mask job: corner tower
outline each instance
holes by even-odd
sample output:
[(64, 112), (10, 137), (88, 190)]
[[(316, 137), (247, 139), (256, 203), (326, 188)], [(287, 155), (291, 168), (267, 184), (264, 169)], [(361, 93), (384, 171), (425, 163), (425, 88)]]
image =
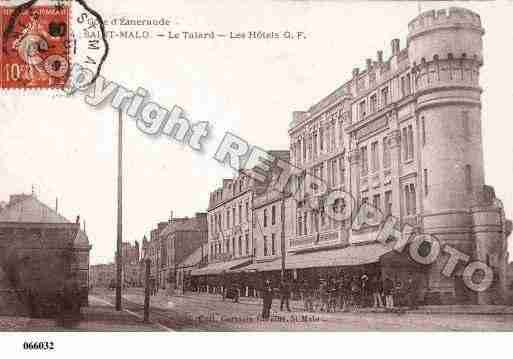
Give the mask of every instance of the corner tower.
[[(498, 257), (505, 252), (497, 243), (506, 241), (501, 225), (503, 210), (485, 185), (484, 176), (481, 125), (481, 88), (479, 84), (479, 70), (483, 63), (482, 48), (482, 37), (484, 33), (479, 15), (466, 9), (452, 7), (448, 10), (423, 12), (409, 23), (408, 54), (412, 70), (417, 97), (416, 115), (419, 123), (419, 143), (421, 159), (421, 173), (425, 185), (422, 203), (424, 211), (422, 221), (424, 232), (436, 235), (442, 246), (448, 244), (466, 254), (473, 260), (486, 261), (498, 275), (502, 264), (500, 257), (496, 262), (490, 259), (495, 250)], [(434, 301), (450, 302), (455, 299), (459, 302), (466, 299), (470, 302), (492, 302), (491, 296), (469, 290), (465, 284), (462, 268), (457, 267), (455, 275), (448, 277), (441, 274), (448, 257), (443, 257), (433, 264), (429, 271), (430, 289)]]

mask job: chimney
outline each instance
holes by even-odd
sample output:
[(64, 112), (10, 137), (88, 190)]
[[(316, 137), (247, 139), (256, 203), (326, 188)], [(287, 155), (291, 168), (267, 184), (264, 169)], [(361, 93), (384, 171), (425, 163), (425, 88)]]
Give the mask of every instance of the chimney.
[(168, 223), (172, 223), (171, 222), (173, 219), (173, 211), (170, 211), (170, 216), (168, 222)]
[(84, 219), (83, 224), (83, 232), (86, 233), (86, 222)]
[(58, 199), (56, 196), (55, 207), (55, 211), (58, 212)]
[(355, 67), (357, 68), (354, 68), (352, 72), (353, 78), (357, 77), (359, 74), (359, 68)]
[(382, 64), (383, 62), (383, 52), (384, 51), (381, 50), (377, 51), (377, 60), (379, 64)]
[(393, 39), (391, 42), (392, 52), (392, 56), (394, 56), (398, 54), (400, 50), (400, 40), (398, 39)]
[(80, 215), (77, 215), (76, 220), (76, 224), (80, 224)]
[(366, 61), (366, 68), (368, 72), (371, 69), (372, 65), (372, 60), (369, 58), (367, 58)]

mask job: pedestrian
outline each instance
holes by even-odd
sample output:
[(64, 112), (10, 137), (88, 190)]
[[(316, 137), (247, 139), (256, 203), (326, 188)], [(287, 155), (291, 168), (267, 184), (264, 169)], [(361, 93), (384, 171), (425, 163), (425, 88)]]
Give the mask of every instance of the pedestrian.
[(272, 288), (270, 280), (266, 280), (262, 292), (263, 302), (262, 319), (267, 320), (269, 319), (270, 315), (270, 311), (272, 306), (273, 294), (273, 288)]
[(286, 305), (287, 311), (291, 312), (290, 305), (291, 287), (290, 283), (287, 279), (283, 278), (281, 281), (280, 286), (280, 311), (284, 311), (283, 310), (284, 303)]
[(389, 278), (387, 277), (384, 282), (383, 285), (383, 289), (385, 296), (385, 304), (387, 309), (392, 309), (394, 306), (394, 301), (393, 297), (394, 285), (393, 281)]
[(350, 284), (349, 279), (346, 275), (342, 275), (340, 282), (340, 308), (344, 313), (347, 309), (347, 305), (349, 300), (349, 295), (350, 291), (349, 284)]
[(383, 307), (382, 297), (382, 291), (383, 291), (381, 279), (380, 279), (379, 275), (375, 275), (371, 281), (370, 288), (368, 288), (372, 290), (373, 302), (373, 307), (375, 308), (379, 308)]
[(367, 275), (365, 273), (361, 276), (360, 280), (361, 292), (360, 290), (361, 295), (360, 302), (361, 307), (366, 307), (367, 305), (369, 295), (368, 284), (369, 279)]
[(328, 293), (329, 299), (328, 308), (328, 312), (335, 312), (336, 310), (338, 294), (338, 287), (337, 283), (333, 277), (330, 277), (329, 281), (328, 282)]
[(230, 286), (230, 282), (229, 277), (224, 271), (222, 274), (222, 300), (225, 301), (225, 300), (228, 295), (228, 290)]
[(323, 311), (327, 312), (328, 310), (328, 299), (329, 301), (328, 294), (328, 288), (327, 283), (325, 279), (321, 279), (320, 285), (319, 287), (319, 291), (321, 306), (320, 311), (322, 312)]
[(394, 286), (394, 293), (393, 291), (394, 298), (394, 302), (395, 306), (403, 306), (405, 301), (404, 288), (402, 281), (396, 276), (395, 275)]
[(240, 293), (240, 282), (237, 280), (235, 280), (232, 285), (233, 295), (234, 296), (233, 299), (234, 303), (239, 303)]
[(361, 287), (359, 282), (357, 276), (353, 276), (353, 278), (351, 282), (351, 302), (354, 308), (355, 308), (359, 307), (361, 298), (360, 295), (360, 291)]
[(408, 302), (408, 306), (410, 310), (418, 309), (417, 300), (417, 295), (418, 287), (416, 279), (410, 274), (409, 274), (406, 285), (406, 294)]

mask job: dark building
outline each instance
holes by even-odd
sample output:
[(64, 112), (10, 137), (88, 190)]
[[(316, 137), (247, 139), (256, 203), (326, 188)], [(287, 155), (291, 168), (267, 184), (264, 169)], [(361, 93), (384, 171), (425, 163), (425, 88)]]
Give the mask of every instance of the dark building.
[(53, 315), (58, 310), (57, 306), (59, 293), (68, 282), (78, 284), (82, 304), (87, 304), (88, 288), (89, 252), (91, 248), (86, 234), (80, 227), (79, 220), (72, 222), (63, 217), (55, 210), (49, 207), (40, 201), (33, 195), (20, 194), (10, 196), (10, 201), (0, 212), (0, 315), (27, 315), (44, 316)]

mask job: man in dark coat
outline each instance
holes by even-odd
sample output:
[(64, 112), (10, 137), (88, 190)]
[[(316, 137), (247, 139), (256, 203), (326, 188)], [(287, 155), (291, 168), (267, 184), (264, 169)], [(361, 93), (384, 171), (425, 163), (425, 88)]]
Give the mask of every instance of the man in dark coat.
[(407, 295), (409, 309), (416, 309), (418, 308), (417, 301), (417, 295), (418, 287), (416, 279), (410, 274), (407, 280), (406, 287), (406, 297)]
[(389, 278), (387, 277), (384, 282), (383, 287), (383, 292), (384, 290), (386, 308), (391, 310), (394, 306), (393, 293), (394, 289), (394, 285), (393, 281)]
[(285, 278), (281, 280), (280, 287), (280, 300), (281, 298), (280, 305), (280, 311), (283, 311), (283, 307), (285, 303), (286, 305), (287, 311), (291, 312), (290, 306), (290, 302), (289, 304), (291, 293), (291, 287), (290, 282), (286, 279)]
[(272, 304), (273, 296), (273, 288), (272, 288), (270, 280), (266, 280), (263, 289), (262, 298), (263, 296), (263, 302), (262, 319), (267, 320), (268, 320), (270, 316), (270, 312)]

